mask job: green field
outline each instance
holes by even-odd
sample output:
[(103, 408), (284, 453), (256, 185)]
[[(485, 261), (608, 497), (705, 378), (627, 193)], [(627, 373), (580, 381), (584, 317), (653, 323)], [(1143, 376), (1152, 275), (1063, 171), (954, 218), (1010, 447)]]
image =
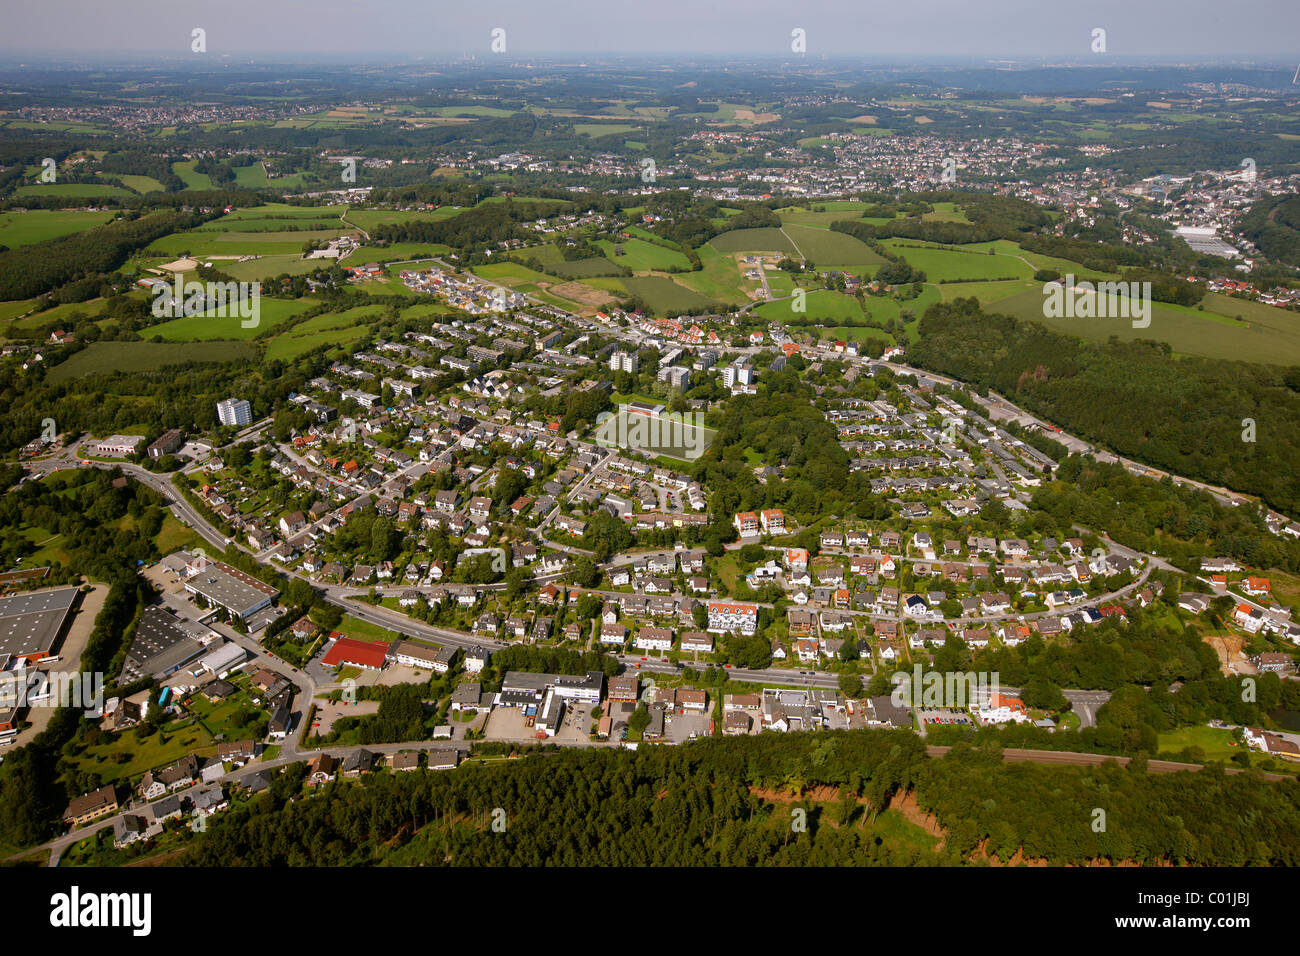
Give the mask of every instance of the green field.
[(843, 201), (815, 203), (808, 207), (789, 207), (778, 210), (778, 214), (784, 226), (799, 225), (828, 229), (832, 223), (842, 221), (861, 221), (862, 211), (865, 207), (863, 203), (847, 203)]
[(135, 195), (128, 190), (118, 186), (99, 183), (85, 184), (56, 184), (43, 184), (19, 186), (15, 194), (21, 197), (49, 196), (68, 197), (122, 197)]
[(1153, 302), (1149, 326), (1135, 329), (1130, 318), (1073, 318), (1044, 316), (1044, 297), (1041, 285), (1035, 283), (1033, 288), (990, 303), (987, 310), (1043, 324), (1055, 330), (1093, 341), (1106, 341), (1113, 335), (1123, 342), (1142, 339), (1166, 342), (1178, 354), (1282, 365), (1300, 364), (1300, 314), (1258, 303), (1238, 300), (1213, 293), (1207, 294), (1203, 302), (1204, 310)]
[(745, 293), (746, 288), (755, 288), (758, 284), (754, 281), (744, 279), (734, 254), (721, 254), (708, 243), (698, 249), (702, 271), (678, 274), (674, 277), (677, 282), (710, 299), (730, 304), (741, 304), (751, 301)]
[(64, 382), (91, 375), (153, 371), (166, 366), (195, 362), (256, 361), (256, 353), (248, 343), (235, 341), (207, 342), (201, 347), (183, 343), (117, 342), (95, 342), (49, 370), (46, 379), (52, 383)]
[(938, 283), (963, 280), (974, 281), (986, 281), (996, 279), (1027, 279), (1033, 276), (1035, 268), (1019, 258), (999, 252), (995, 247), (993, 255), (988, 255), (988, 244), (978, 244), (968, 247), (946, 247), (918, 243), (912, 240), (888, 239), (882, 244), (906, 259), (913, 267), (924, 271), (929, 282)]
[(954, 202), (934, 202), (934, 212), (927, 213), (922, 216), (923, 221), (934, 222), (946, 222), (969, 223), (970, 221)]
[(570, 261), (564, 261), (552, 267), (561, 277), (569, 279), (583, 279), (587, 278), (615, 276), (620, 274), (618, 267), (609, 259), (602, 257), (593, 257), (585, 259)]
[(301, 254), (305, 244), (310, 241), (323, 241), (335, 238), (347, 231), (340, 225), (329, 229), (275, 232), (245, 232), (214, 230), (198, 230), (171, 234), (153, 242), (148, 249), (149, 254), (175, 257), (184, 254), (200, 257), (225, 256)]
[(573, 125), (574, 132), (579, 135), (585, 135), (595, 138), (612, 135), (623, 135), (641, 131), (644, 127), (625, 124), (579, 123)]
[(630, 414), (620, 409), (599, 422), (591, 432), (593, 440), (604, 446), (644, 452), (653, 456), (661, 456), (683, 461), (694, 461), (706, 451), (716, 435), (716, 431), (693, 423), (689, 416), (678, 420), (666, 417), (652, 418), (638, 414)]
[(468, 116), (478, 118), (486, 117), (491, 118), (501, 118), (513, 115), (513, 111), (491, 106), (467, 105), (465, 106), (451, 106), (431, 108), (412, 107), (413, 111), (420, 114), (447, 117)]
[(958, 298), (974, 297), (984, 306), (1030, 290), (1041, 290), (1042, 284), (1032, 279), (1018, 280), (980, 282), (948, 283), (938, 286), (942, 299), (946, 302)]
[(229, 227), (237, 231), (241, 228), (240, 223), (246, 220), (336, 220), (349, 208), (344, 205), (320, 206), (297, 206), (284, 203), (268, 203), (255, 206), (236, 209), (216, 220), (205, 228), (235, 223)]
[(0, 244), (11, 248), (45, 241), (67, 235), (110, 222), (116, 214), (99, 212), (94, 213), (35, 210), (24, 212), (0, 212)]
[(1193, 726), (1158, 735), (1158, 751), (1163, 752), (1177, 753), (1188, 747), (1200, 747), (1204, 752), (1207, 760), (1229, 760), (1233, 754), (1242, 752), (1244, 745), (1229, 746), (1234, 739), (1234, 731), (1203, 726)]
[(173, 173), (184, 181), (187, 189), (198, 190), (207, 190), (213, 188), (210, 178), (207, 174), (196, 172), (197, 160), (189, 160), (191, 161), (175, 162), (171, 165)]
[(779, 229), (771, 227), (731, 230), (714, 237), (708, 244), (721, 253), (755, 252), (782, 253), (788, 255), (796, 255), (796, 250), (788, 237)]
[[(618, 244), (607, 240), (600, 240), (598, 244), (604, 251), (610, 261), (636, 271), (664, 271), (674, 267), (685, 270), (690, 268), (690, 262), (683, 253), (641, 239), (621, 240)], [(615, 248), (621, 249), (622, 255), (615, 255)]]
[(406, 211), (371, 209), (351, 209), (346, 214), (346, 219), (360, 228), (368, 232), (380, 225), (389, 225), (417, 221), (439, 221), (453, 217), (465, 210), (458, 207), (444, 206), (434, 210), (418, 210)]
[(8, 322), (26, 313), (35, 307), (37, 303), (36, 298), (26, 300), (13, 300), (0, 303), (0, 322)]
[(642, 299), (653, 312), (663, 315), (699, 308), (711, 308), (717, 305), (715, 301), (664, 276), (626, 277), (618, 280), (628, 291)]
[(101, 298), (79, 303), (64, 303), (36, 313), (19, 320), (13, 324), (21, 328), (39, 327), (49, 324), (57, 324), (67, 322), (72, 316), (95, 316), (100, 314), (105, 301)]
[(825, 269), (846, 270), (859, 274), (873, 269), (884, 262), (883, 258), (863, 242), (847, 234), (807, 225), (789, 224), (785, 231), (804, 258), (812, 261), (819, 270)]
[(322, 331), (311, 334), (288, 334), (274, 338), (267, 347), (266, 360), (291, 360), (321, 346), (329, 346), (341, 348), (350, 348), (366, 334), (366, 329), (361, 328)]
[(145, 194), (151, 192), (166, 192), (166, 187), (157, 180), (149, 176), (128, 174), (118, 176), (124, 186), (138, 193)]
[[(305, 299), (276, 299), (262, 297), (259, 302), (260, 310), (257, 326), (245, 328), (242, 323), (249, 320), (242, 319), (238, 313), (221, 317), (213, 310), (199, 315), (183, 316), (143, 330), (144, 337), (151, 338), (156, 335), (167, 341), (205, 341), (239, 339), (250, 339), (259, 334), (282, 323), (317, 304), (315, 300)], [(227, 308), (228, 313), (235, 310)]]
[(473, 273), (485, 279), (505, 285), (513, 287), (521, 283), (548, 283), (555, 282), (554, 278), (515, 262), (500, 262), (476, 266), (472, 268)]
[(243, 188), (256, 189), (268, 188), (270, 184), (265, 168), (261, 162), (254, 162), (253, 164), (234, 168), (236, 185)]
[(242, 262), (226, 260), (214, 264), (222, 273), (240, 281), (260, 281), (284, 274), (292, 276), (308, 274), (322, 267), (329, 267), (333, 260), (315, 259), (304, 259), (298, 254), (264, 256)]
[(801, 315), (792, 311), (794, 300), (769, 302), (754, 308), (753, 313), (769, 321), (784, 322), (800, 318), (819, 320), (821, 324), (834, 325), (842, 324), (847, 320), (861, 321), (865, 316), (855, 297), (828, 290), (815, 290), (807, 293), (804, 303), (807, 309)]
[(371, 262), (383, 262), (427, 260), (433, 257), (444, 255), (451, 250), (447, 246), (430, 243), (393, 243), (385, 247), (363, 246), (339, 261), (341, 265), (350, 266), (361, 265)]

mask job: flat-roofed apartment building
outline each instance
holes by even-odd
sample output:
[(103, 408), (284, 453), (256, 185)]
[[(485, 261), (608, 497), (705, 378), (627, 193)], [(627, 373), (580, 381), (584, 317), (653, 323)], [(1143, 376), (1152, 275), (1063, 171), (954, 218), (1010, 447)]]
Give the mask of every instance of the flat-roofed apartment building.
[(74, 586), (18, 594), (0, 599), (0, 668), (7, 669), (14, 661), (21, 660), (33, 665), (53, 659), (65, 636), (79, 598), (79, 588)]

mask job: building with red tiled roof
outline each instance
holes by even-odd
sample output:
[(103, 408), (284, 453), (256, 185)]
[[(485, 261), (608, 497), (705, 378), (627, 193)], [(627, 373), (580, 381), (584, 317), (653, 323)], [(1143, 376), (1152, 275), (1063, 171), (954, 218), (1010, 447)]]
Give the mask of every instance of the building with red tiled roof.
[(333, 644), (321, 662), (327, 666), (351, 665), (368, 669), (379, 670), (384, 666), (389, 645), (383, 642), (365, 642), (336, 634), (333, 636)]

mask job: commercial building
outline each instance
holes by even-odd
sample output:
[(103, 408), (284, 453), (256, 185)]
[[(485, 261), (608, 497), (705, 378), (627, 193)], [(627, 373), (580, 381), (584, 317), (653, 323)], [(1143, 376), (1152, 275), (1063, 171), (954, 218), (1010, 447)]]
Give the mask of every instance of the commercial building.
[(204, 652), (204, 646), (187, 627), (187, 623), (161, 607), (150, 606), (143, 610), (123, 666), (123, 684), (150, 676), (160, 680), (182, 668)]
[(143, 436), (112, 435), (93, 445), (93, 453), (100, 457), (124, 457), (133, 455), (138, 447), (144, 440)]
[(598, 671), (591, 671), (584, 675), (563, 675), (510, 671), (505, 674), (497, 701), (501, 706), (538, 706), (544, 703), (549, 691), (564, 699), (596, 703), (600, 701), (604, 685), (604, 675)]
[(155, 460), (173, 453), (182, 446), (182, 432), (178, 429), (169, 429), (145, 449), (148, 457)]
[(16, 661), (21, 660), (31, 664), (37, 664), (53, 658), (66, 633), (79, 597), (79, 590), (76, 586), (24, 593), (0, 599), (0, 669), (7, 669)]
[(220, 677), (241, 664), (247, 659), (248, 654), (241, 646), (233, 642), (228, 642), (213, 650), (200, 659), (199, 664), (202, 669), (215, 676)]
[(365, 642), (341, 636), (335, 638), (331, 647), (322, 660), (325, 666), (349, 665), (374, 670), (381, 670), (384, 666), (390, 646), (383, 642)]
[(221, 562), (198, 561), (198, 569), (183, 583), (186, 590), (205, 599), (211, 605), (223, 608), (233, 617), (244, 619), (271, 605), (279, 593), (277, 589), (239, 570)]

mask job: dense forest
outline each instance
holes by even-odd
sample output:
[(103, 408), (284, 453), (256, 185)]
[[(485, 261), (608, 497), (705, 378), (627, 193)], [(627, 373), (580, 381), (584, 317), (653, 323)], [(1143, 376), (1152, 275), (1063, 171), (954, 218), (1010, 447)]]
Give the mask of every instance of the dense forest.
[[(926, 759), (920, 739), (907, 731), (857, 731), (743, 737), (637, 750), (544, 750), (492, 767), (469, 765), (454, 773), (379, 774), (357, 785), (334, 783), (312, 800), (295, 800), (304, 771), (294, 767), (263, 795), (218, 817), (172, 864), (213, 866), (458, 865), (889, 865), (962, 864), (995, 855), (1007, 861), (1019, 851), (1057, 863), (1128, 860), (1145, 863), (1292, 865), (1300, 861), (1300, 791), (1293, 782), (1273, 783), (1252, 774), (1231, 775), (1212, 769), (1199, 773), (1147, 774), (1142, 760), (1127, 769), (1003, 764), (998, 749), (958, 747), (944, 760)], [(910, 841), (877, 827), (879, 813), (904, 792), (935, 817), (943, 839), (936, 844), (914, 827)], [(1092, 827), (1097, 807), (1105, 810), (1109, 823), (1102, 833)], [(1208, 804), (1236, 807), (1235, 814), (1205, 814)]]
[(1258, 201), (1240, 221), (1239, 228), (1242, 234), (1253, 241), (1264, 254), (1290, 265), (1300, 267), (1300, 196), (1284, 195), (1266, 196)]
[(1146, 552), (1158, 551), (1167, 561), (1189, 570), (1198, 569), (1201, 557), (1230, 556), (1250, 567), (1278, 567), (1293, 571), (1300, 570), (1300, 541), (1271, 533), (1256, 510), (1222, 505), (1206, 492), (1165, 480), (1134, 475), (1118, 464), (1103, 463), (1073, 455), (1062, 462), (1054, 482), (1034, 490), (1033, 506), (1052, 515), (1062, 529), (1076, 522), (1091, 528), (1105, 528), (1111, 538), (1129, 547)]
[(466, 210), (450, 218), (435, 221), (419, 220), (376, 226), (373, 232), (374, 239), (392, 242), (432, 242), (463, 249), (479, 246), (494, 246), (502, 240), (529, 240), (534, 237), (531, 232), (520, 227), (520, 223), (554, 215), (569, 204), (506, 201), (508, 202), (487, 204)]
[[(888, 504), (870, 491), (870, 477), (864, 472), (849, 472), (849, 455), (839, 442), (837, 430), (810, 401), (812, 390), (790, 368), (765, 376), (766, 393), (731, 399), (716, 426), (719, 430), (712, 445), (696, 464), (696, 479), (707, 482), (712, 491), (710, 512), (728, 522), (736, 511), (782, 508), (801, 523), (829, 514), (852, 514), (865, 518), (889, 516)], [(780, 466), (784, 474), (760, 484), (746, 458), (746, 449), (753, 449), (766, 461)]]
[[(1296, 398), (1300, 377), (1294, 370), (1229, 361), (1192, 358), (1172, 359), (1168, 346), (1159, 343), (1093, 344), (1002, 315), (984, 313), (974, 297), (931, 306), (919, 325), (919, 340), (910, 347), (908, 359), (919, 366), (956, 377), (983, 389), (992, 389), (1082, 437), (1149, 464), (1257, 496), (1283, 512), (1300, 513), (1300, 405)], [(1242, 439), (1245, 418), (1258, 424), (1258, 441), (1247, 442)]]

